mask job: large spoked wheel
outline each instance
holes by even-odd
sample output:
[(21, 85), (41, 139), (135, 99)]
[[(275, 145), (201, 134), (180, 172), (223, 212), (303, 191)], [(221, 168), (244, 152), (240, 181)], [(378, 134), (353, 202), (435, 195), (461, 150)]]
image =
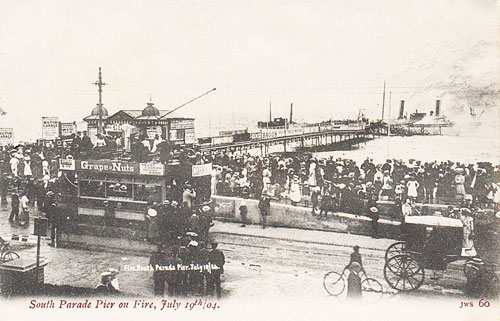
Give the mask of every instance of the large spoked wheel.
[(402, 241), (398, 242), (396, 242), (390, 245), (387, 249), (385, 253), (385, 262), (386, 262), (391, 258), (397, 255), (407, 254), (406, 253), (406, 242)]
[(412, 291), (417, 289), (424, 283), (425, 271), (421, 263), (412, 255), (404, 254), (402, 255), (397, 255), (389, 259), (384, 266), (384, 276), (388, 284), (393, 288), (399, 291), (406, 292)]
[(332, 271), (324, 275), (324, 280), (323, 284), (325, 289), (330, 295), (337, 296), (341, 294), (344, 291), (345, 287), (345, 280), (342, 275), (336, 272)]
[(2, 258), (2, 261), (5, 262), (11, 261), (15, 259), (20, 258), (20, 257), (16, 252), (10, 251), (4, 254)]
[(384, 293), (383, 287), (381, 283), (375, 279), (371, 278), (367, 278), (363, 280), (361, 284), (362, 288), (363, 297), (371, 300), (372, 301), (377, 301), (379, 300), (383, 297)]

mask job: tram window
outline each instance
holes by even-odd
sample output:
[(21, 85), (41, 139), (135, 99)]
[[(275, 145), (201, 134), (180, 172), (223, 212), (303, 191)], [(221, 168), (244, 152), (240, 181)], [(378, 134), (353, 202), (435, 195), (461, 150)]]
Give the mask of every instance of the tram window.
[(159, 186), (153, 186), (149, 187), (149, 185), (146, 189), (148, 194), (148, 201), (155, 202), (161, 202), (162, 198), (161, 191), (161, 187)]
[(105, 197), (105, 193), (104, 182), (94, 181), (81, 180), (80, 183), (80, 190), (81, 196), (94, 197), (98, 197), (103, 198)]
[(113, 182), (109, 183), (109, 181), (106, 185), (107, 189), (107, 196), (111, 198), (115, 198), (132, 199), (132, 184), (115, 183)]
[(134, 187), (134, 200), (139, 201), (147, 201), (147, 197), (146, 186), (143, 184), (136, 184)]
[(147, 184), (147, 180), (143, 178), (135, 178), (134, 180), (135, 184)]
[(134, 200), (139, 201), (161, 202), (161, 186), (154, 186), (142, 184), (135, 184), (134, 189)]

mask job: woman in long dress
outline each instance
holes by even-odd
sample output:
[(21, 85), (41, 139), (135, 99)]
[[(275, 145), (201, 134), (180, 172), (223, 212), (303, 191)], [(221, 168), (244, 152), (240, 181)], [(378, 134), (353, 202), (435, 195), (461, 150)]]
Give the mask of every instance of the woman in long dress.
[(459, 199), (464, 199), (466, 194), (464, 183), (465, 183), (465, 176), (463, 175), (464, 171), (464, 170), (460, 168), (461, 169), (457, 169), (457, 173), (455, 177), (456, 191), (456, 198)]
[(414, 177), (411, 177), (407, 184), (407, 194), (409, 198), (414, 200), (417, 198), (418, 194), (418, 190), (419, 184)]
[(29, 204), (28, 206), (29, 200), (27, 196), (25, 191), (23, 194), (20, 200), (21, 213), (20, 213), (18, 221), (20, 225), (25, 226), (29, 225)]
[(290, 186), (290, 196), (292, 203), (294, 206), (301, 201), (301, 193), (300, 189), (299, 180), (297, 176), (295, 176)]
[(25, 177), (31, 177), (33, 175), (32, 172), (31, 165), (31, 161), (29, 157), (25, 157), (24, 160), (24, 173), (23, 173)]
[(309, 169), (309, 173), (308, 182), (311, 187), (317, 186), (316, 171), (316, 163), (312, 162), (314, 163), (311, 163)]

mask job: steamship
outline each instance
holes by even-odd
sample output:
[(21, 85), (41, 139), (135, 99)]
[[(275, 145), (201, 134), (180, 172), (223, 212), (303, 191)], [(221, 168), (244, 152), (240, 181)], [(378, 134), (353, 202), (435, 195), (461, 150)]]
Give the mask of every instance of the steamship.
[(409, 115), (405, 114), (405, 101), (401, 100), (399, 115), (397, 120), (389, 120), (385, 122), (388, 128), (388, 135), (399, 135), (403, 136), (414, 135), (438, 135), (442, 134), (442, 128), (449, 127), (453, 127), (454, 125), (441, 111), (441, 104), (440, 100), (436, 100), (435, 110), (431, 110), (428, 114), (424, 112), (420, 112), (417, 110)]

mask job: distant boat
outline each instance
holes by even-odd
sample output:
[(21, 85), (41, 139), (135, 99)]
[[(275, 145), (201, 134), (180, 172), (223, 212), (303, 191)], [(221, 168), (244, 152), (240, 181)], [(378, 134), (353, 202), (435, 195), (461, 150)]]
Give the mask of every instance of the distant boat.
[(474, 107), (469, 107), (470, 111), (470, 115), (472, 116), (472, 123), (474, 127), (477, 127), (481, 125), (480, 117), (484, 114), (485, 110), (484, 110), (478, 115), (475, 110)]

